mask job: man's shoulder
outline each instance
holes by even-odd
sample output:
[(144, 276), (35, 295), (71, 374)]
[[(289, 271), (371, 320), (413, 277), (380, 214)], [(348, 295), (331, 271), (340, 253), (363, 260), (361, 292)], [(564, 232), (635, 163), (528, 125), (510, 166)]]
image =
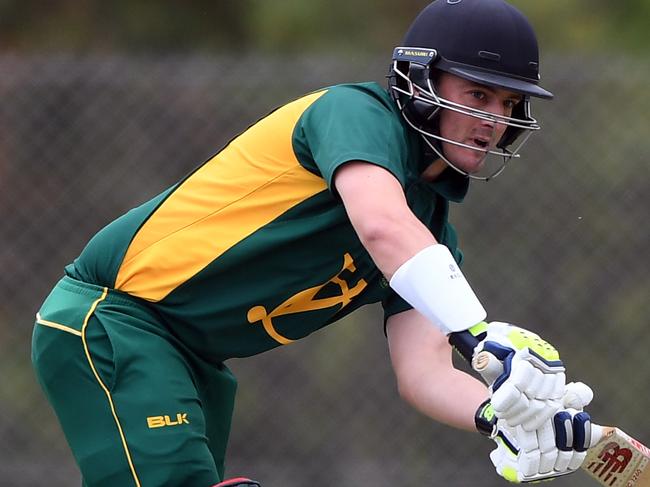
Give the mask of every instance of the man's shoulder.
[(360, 82), (358, 83), (347, 83), (330, 86), (324, 89), (328, 98), (333, 98), (348, 102), (367, 103), (372, 103), (382, 105), (389, 109), (393, 110), (393, 102), (387, 90), (375, 82)]
[(363, 83), (350, 83), (333, 85), (318, 91), (323, 94), (317, 98), (304, 113), (309, 119), (318, 121), (329, 120), (344, 121), (346, 125), (357, 123), (372, 125), (378, 124), (383, 126), (387, 125), (397, 128), (401, 125), (401, 119), (398, 108), (385, 88), (375, 82), (365, 82)]
[(388, 90), (377, 83), (378, 82), (369, 82), (343, 83), (327, 87), (326, 90), (333, 90), (344, 93), (353, 93), (381, 98), (390, 99), (390, 96)]

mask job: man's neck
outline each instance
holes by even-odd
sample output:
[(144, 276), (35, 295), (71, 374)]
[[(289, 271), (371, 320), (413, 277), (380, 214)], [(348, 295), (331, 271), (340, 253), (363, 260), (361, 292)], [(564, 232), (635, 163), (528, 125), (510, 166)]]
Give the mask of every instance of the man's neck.
[(447, 163), (443, 160), (439, 158), (433, 161), (422, 173), (421, 178), (429, 182), (432, 182), (437, 179), (440, 175), (447, 167)]

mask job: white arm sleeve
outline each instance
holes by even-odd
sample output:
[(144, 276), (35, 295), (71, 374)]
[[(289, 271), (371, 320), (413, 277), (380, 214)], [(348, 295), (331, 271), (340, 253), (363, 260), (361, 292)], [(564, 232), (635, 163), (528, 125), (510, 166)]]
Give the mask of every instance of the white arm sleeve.
[(422, 250), (401, 265), (390, 280), (390, 286), (406, 301), (435, 325), (446, 335), (451, 333), (465, 330), (484, 320), (487, 314), (456, 263), (449, 249), (441, 244), (435, 244)]

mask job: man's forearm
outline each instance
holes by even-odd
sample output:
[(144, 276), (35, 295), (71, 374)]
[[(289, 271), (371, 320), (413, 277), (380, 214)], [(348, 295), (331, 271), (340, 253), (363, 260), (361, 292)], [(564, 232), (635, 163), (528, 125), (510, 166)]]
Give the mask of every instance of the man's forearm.
[(475, 413), (479, 406), (488, 396), (488, 391), (482, 382), (463, 372), (455, 369), (448, 369), (443, 372), (422, 376), (408, 387), (399, 388), (403, 398), (416, 409), (434, 420), (456, 428), (471, 431), (476, 431), (474, 420)]

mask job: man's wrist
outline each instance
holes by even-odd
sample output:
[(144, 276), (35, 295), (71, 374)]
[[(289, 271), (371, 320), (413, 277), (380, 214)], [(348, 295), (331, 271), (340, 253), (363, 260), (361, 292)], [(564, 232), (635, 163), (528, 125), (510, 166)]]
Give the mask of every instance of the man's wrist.
[(493, 438), (496, 432), (496, 428), (497, 418), (494, 412), (490, 399), (486, 399), (483, 403), (481, 403), (475, 413), (474, 419), (476, 428), (478, 432), (487, 437)]

